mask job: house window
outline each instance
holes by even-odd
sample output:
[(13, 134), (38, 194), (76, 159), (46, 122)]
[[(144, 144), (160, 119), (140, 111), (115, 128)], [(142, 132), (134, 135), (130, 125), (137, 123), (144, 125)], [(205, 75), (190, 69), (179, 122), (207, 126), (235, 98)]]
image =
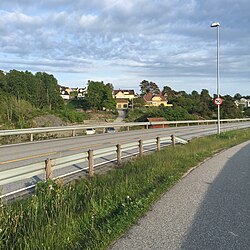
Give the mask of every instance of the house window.
[(121, 108), (121, 104), (118, 104), (118, 108)]
[(124, 103), (123, 108), (127, 108), (128, 106), (129, 105), (125, 104)]

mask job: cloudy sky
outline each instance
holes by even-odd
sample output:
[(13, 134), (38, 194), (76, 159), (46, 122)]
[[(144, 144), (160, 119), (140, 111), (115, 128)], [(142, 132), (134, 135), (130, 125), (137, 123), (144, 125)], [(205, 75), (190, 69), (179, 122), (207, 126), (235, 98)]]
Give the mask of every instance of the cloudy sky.
[(221, 93), (233, 95), (238, 92), (244, 95), (250, 95), (250, 0), (72, 0), (0, 0), (0, 69), (7, 71), (12, 69), (32, 71), (34, 73), (40, 71), (52, 74), (57, 78), (59, 84), (75, 87), (80, 86), (85, 86), (88, 80), (101, 81), (113, 83), (114, 87), (124, 89), (133, 88), (138, 91), (138, 85), (143, 80), (153, 81), (161, 87), (167, 85), (176, 90), (184, 90), (189, 93), (193, 90), (200, 91), (205, 88), (209, 90), (211, 94), (216, 93), (216, 28), (210, 28), (210, 24), (215, 21), (220, 22), (220, 77)]

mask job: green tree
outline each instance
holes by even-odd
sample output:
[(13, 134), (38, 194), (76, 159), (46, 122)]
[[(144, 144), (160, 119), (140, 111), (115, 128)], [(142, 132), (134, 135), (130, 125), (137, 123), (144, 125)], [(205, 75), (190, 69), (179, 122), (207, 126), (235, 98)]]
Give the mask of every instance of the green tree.
[(240, 93), (236, 93), (234, 96), (235, 101), (236, 100), (240, 100), (242, 97)]
[(36, 77), (40, 83), (40, 89), (42, 93), (43, 101), (44, 99), (43, 104), (45, 104), (46, 105), (44, 106), (49, 108), (49, 110), (55, 109), (60, 109), (64, 107), (64, 102), (60, 95), (59, 86), (55, 77), (44, 72), (39, 72), (35, 75)]
[(222, 96), (223, 102), (221, 106), (221, 118), (225, 119), (236, 118), (241, 118), (243, 116), (241, 110), (237, 107), (235, 103), (234, 104), (235, 99), (229, 95)]
[(87, 91), (86, 100), (90, 107), (91, 108), (99, 110), (103, 110), (103, 108), (108, 109), (115, 110), (115, 101), (112, 95), (112, 91), (110, 87), (101, 82), (88, 81), (88, 87)]
[(7, 82), (6, 77), (4, 71), (0, 70), (0, 90), (5, 91), (7, 86)]
[(146, 80), (143, 80), (140, 84), (139, 86), (140, 88), (141, 95), (145, 95), (146, 93), (150, 92), (154, 94), (159, 94), (160, 92), (160, 90), (157, 84), (153, 82), (150, 82)]

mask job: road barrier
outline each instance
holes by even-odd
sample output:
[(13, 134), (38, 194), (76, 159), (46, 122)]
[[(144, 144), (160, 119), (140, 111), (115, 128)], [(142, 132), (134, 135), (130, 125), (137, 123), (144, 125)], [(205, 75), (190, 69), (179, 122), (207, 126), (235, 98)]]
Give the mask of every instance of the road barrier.
[[(168, 137), (156, 138), (127, 143), (122, 145), (118, 144), (114, 146), (96, 150), (90, 149), (86, 152), (71, 155), (53, 159), (48, 158), (41, 162), (36, 163), (13, 169), (0, 171), (0, 186), (1, 186), (15, 182), (26, 180), (36, 179), (36, 183), (31, 183), (28, 187), (19, 189), (0, 196), (0, 198), (16, 194), (17, 193), (34, 187), (38, 181), (38, 180), (43, 181), (50, 179), (55, 179), (62, 178), (85, 171), (90, 177), (94, 177), (94, 170), (96, 166), (99, 166), (109, 162), (116, 162), (118, 167), (120, 165), (123, 158), (129, 157), (136, 155), (141, 157), (145, 152), (155, 150), (160, 150), (161, 147), (172, 145), (179, 143), (184, 144), (188, 142), (173, 135)], [(63, 174), (53, 174), (57, 171), (71, 166), (78, 166), (77, 170), (70, 170)], [(108, 157), (115, 155), (115, 159), (109, 158)], [(127, 155), (122, 155), (125, 151)], [(80, 168), (78, 164), (83, 164)], [(95, 164), (95, 161), (99, 161), (100, 162)]]
[[(51, 133), (66, 132), (70, 132), (71, 136), (76, 136), (76, 131), (86, 131), (86, 129), (92, 128), (97, 129), (101, 129), (104, 134), (105, 128), (112, 127), (119, 128), (124, 127), (128, 130), (132, 127), (140, 126), (140, 127), (148, 129), (150, 126), (157, 125), (162, 125), (164, 129), (164, 125), (175, 126), (184, 125), (188, 126), (193, 125), (212, 124), (216, 124), (218, 120), (189, 120), (187, 121), (169, 121), (147, 122), (142, 122), (120, 123), (109, 123), (94, 125), (84, 125), (66, 126), (54, 127), (32, 128), (27, 129), (7, 130), (0, 130), (0, 137), (6, 136), (21, 135), (29, 135), (30, 141), (34, 141), (34, 134)], [(221, 119), (220, 121), (221, 123), (240, 122), (245, 122), (250, 121), (250, 118), (246, 118), (242, 119)]]

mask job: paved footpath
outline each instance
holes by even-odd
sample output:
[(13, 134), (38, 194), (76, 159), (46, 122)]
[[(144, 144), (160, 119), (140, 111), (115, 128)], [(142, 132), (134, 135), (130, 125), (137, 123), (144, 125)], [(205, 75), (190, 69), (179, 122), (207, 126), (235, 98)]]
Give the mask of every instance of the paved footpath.
[(219, 249), (232, 250), (250, 250), (250, 141), (222, 152), (201, 165), (184, 178), (161, 198), (144, 217), (111, 247), (112, 250), (167, 249), (188, 249), (215, 250)]

